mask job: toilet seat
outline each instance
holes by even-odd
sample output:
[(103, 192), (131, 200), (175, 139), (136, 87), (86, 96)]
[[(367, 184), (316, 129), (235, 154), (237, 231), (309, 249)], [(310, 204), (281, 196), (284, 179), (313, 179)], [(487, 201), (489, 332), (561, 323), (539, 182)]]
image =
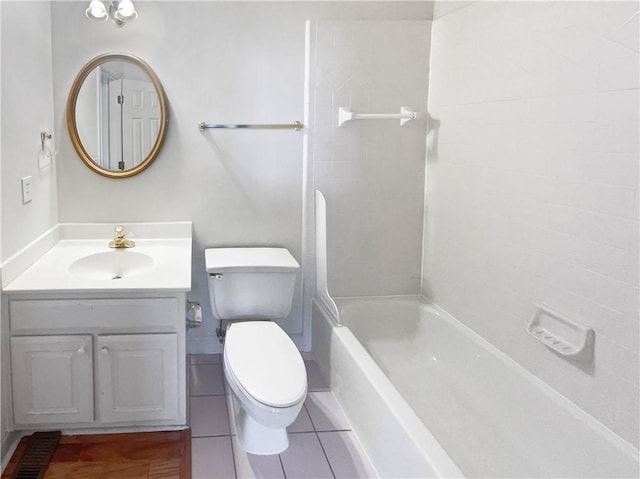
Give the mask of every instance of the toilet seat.
[(225, 341), (224, 359), (227, 371), (233, 376), (234, 381), (249, 397), (262, 404), (276, 408), (285, 408), (299, 403), (306, 397), (306, 372), (301, 355), (292, 340), (277, 324), (269, 321), (244, 321), (231, 324), (227, 330)]

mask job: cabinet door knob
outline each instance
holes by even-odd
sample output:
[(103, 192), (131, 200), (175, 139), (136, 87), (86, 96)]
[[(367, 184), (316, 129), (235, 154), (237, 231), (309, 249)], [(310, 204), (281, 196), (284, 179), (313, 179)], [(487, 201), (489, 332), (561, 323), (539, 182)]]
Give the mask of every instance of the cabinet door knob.
[(107, 346), (101, 348), (101, 354), (109, 354), (109, 350)]
[(86, 351), (84, 344), (83, 346), (82, 346), (77, 350), (77, 354), (80, 355), (84, 355)]

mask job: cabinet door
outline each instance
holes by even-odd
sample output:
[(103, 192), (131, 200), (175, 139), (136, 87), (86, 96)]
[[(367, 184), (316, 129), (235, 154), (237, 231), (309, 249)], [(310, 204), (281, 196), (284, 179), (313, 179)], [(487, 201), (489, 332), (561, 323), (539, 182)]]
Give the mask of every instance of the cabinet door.
[(99, 404), (98, 410), (100, 423), (113, 423), (139, 421), (177, 420), (178, 405), (177, 334), (142, 334), (140, 335), (120, 335), (98, 336), (97, 349)]
[(89, 334), (76, 336), (36, 336), (14, 337), (10, 340), (11, 350), (13, 403), (14, 421), (17, 425), (92, 422), (94, 409), (93, 404), (93, 379), (92, 338)]

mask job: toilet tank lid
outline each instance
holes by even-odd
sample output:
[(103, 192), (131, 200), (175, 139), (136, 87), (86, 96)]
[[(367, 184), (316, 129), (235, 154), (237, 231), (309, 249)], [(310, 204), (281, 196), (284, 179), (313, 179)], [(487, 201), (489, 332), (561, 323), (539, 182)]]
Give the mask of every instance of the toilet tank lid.
[(252, 247), (239, 247), (235, 248), (211, 248), (205, 249), (205, 259), (206, 269), (208, 273), (217, 273), (238, 271), (249, 272), (253, 271), (272, 272), (287, 272), (299, 269), (299, 264), (286, 248)]

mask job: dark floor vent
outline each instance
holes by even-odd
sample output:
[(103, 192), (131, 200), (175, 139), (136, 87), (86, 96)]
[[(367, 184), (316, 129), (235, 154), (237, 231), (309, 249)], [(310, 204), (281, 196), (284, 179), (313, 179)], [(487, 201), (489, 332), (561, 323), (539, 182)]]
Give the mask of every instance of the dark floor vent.
[(61, 431), (48, 431), (46, 432), (37, 432), (32, 434), (27, 442), (26, 448), (10, 479), (42, 479), (44, 475), (60, 439)]

